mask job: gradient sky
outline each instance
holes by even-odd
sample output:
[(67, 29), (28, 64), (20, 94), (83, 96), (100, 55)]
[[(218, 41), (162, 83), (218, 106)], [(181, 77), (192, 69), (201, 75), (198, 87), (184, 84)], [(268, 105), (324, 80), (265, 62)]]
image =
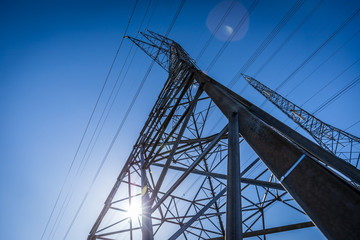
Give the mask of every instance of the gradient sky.
[[(125, 31), (135, 1), (69, 1), (5, 1), (0, 1), (0, 75), (1, 85), (0, 152), (1, 156), (0, 179), (0, 226), (3, 239), (40, 239), (74, 156), (111, 64)], [(292, 74), (290, 80), (277, 91), (295, 103), (300, 105), (330, 81), (330, 85), (302, 107), (312, 112), (325, 101), (353, 81), (360, 73), (360, 32), (360, 13), (320, 49), (316, 51), (360, 6), (360, 2), (355, 0), (325, 0), (288, 41), (284, 42), (319, 2), (307, 0), (247, 69), (245, 73), (274, 89)], [(82, 159), (91, 134), (86, 135), (61, 196), (61, 203), (70, 198), (65, 214), (60, 216), (55, 224), (61, 206), (57, 207), (43, 239), (63, 239), (101, 161), (151, 61), (143, 52), (137, 51), (126, 77), (120, 76), (124, 81), (107, 120), (90, 157)], [(296, 1), (278, 0), (271, 1), (261, 0), (253, 12), (249, 15), (247, 28), (240, 29), (239, 36), (234, 37), (216, 63), (209, 69), (209, 65), (235, 28), (239, 18), (250, 7), (252, 0), (238, 1), (237, 12), (231, 14), (196, 64), (223, 85), (228, 85), (234, 77)], [(168, 75), (157, 64), (152, 70), (116, 142), (66, 239), (85, 239), (92, 226), (148, 115)], [(169, 36), (180, 44), (195, 59), (210, 36), (230, 2), (187, 0)], [(360, 124), (352, 125), (360, 120), (360, 83), (315, 115), (320, 119), (341, 129), (346, 129), (355, 136), (360, 136)], [(181, 1), (159, 0), (155, 9), (155, 0), (150, 2), (150, 7), (141, 30), (148, 29), (164, 35)], [(132, 44), (126, 39), (122, 45), (116, 62), (88, 131), (93, 131)], [(265, 99), (241, 79), (235, 78), (236, 84), (230, 88), (257, 105), (261, 105)], [(149, 1), (139, 0), (127, 34), (135, 36), (138, 31)], [(291, 239), (319, 239), (323, 236), (315, 229), (304, 229)], [(286, 117), (273, 107), (269, 102), (262, 108), (285, 122)], [(275, 239), (288, 239), (286, 234), (274, 234)], [(269, 63), (259, 72), (260, 67), (269, 59)], [(149, 23), (150, 13), (154, 8), (154, 14)], [(270, 59), (273, 54), (281, 45), (280, 50)], [(303, 63), (313, 53), (313, 58)], [(302, 68), (293, 73), (302, 64)], [(294, 127), (291, 121), (286, 122)]]

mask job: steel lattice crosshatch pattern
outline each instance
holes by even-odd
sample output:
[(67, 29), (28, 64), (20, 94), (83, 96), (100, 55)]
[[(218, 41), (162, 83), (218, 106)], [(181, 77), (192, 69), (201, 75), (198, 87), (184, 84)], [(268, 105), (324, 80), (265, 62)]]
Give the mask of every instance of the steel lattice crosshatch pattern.
[(290, 118), (311, 135), (318, 144), (340, 158), (343, 159), (355, 167), (359, 169), (360, 153), (360, 138), (323, 122), (305, 110), (286, 99), (253, 78), (249, 76), (243, 75), (246, 80), (259, 92), (274, 104)]
[[(178, 237), (182, 239), (224, 239), (226, 232), (228, 191), (226, 187), (229, 179), (227, 165), (229, 161), (229, 136), (232, 132), (225, 121), (221, 127), (215, 128), (211, 124), (224, 114), (228, 117), (232, 111), (240, 111), (239, 120), (240, 134), (236, 132), (241, 152), (254, 152), (244, 160), (241, 156), (241, 172), (238, 177), (241, 178), (241, 209), (242, 237), (255, 237), (266, 240), (266, 234), (315, 226), (307, 215), (316, 219), (319, 215), (313, 210), (313, 203), (294, 187), (298, 182), (292, 180), (292, 175), (288, 176), (292, 170), (290, 162), (287, 172), (269, 160), (275, 158), (262, 146), (257, 146), (253, 139), (258, 137), (242, 129), (240, 118), (250, 114), (255, 126), (267, 124), (277, 131), (264, 127), (270, 137), (291, 147), (292, 151), (286, 152), (288, 148), (284, 147), (284, 153), (296, 156), (301, 152), (307, 156), (294, 173), (301, 170), (303, 164), (312, 164), (312, 159), (321, 158), (328, 153), (323, 152), (293, 133), (244, 99), (214, 81), (199, 71), (191, 58), (177, 42), (150, 31), (142, 34), (144, 41), (129, 37), (131, 41), (143, 50), (164, 69), (169, 72), (169, 76), (148, 118), (130, 155), (105, 203), (104, 207), (90, 233), (89, 239), (141, 239), (174, 239)], [(274, 226), (268, 219), (267, 213), (275, 211), (284, 216), (290, 211), (293, 217), (293, 222), (286, 221)], [(140, 215), (133, 217), (129, 210), (135, 208), (142, 211)], [(325, 220), (316, 220), (325, 234), (333, 234), (321, 225)], [(358, 193), (345, 187), (348, 195), (355, 194), (358, 198)], [(288, 177), (281, 184), (278, 180), (282, 175)], [(320, 172), (327, 171), (320, 165), (316, 165)], [(301, 209), (294, 198), (301, 202)], [(320, 157), (312, 152), (320, 152)]]

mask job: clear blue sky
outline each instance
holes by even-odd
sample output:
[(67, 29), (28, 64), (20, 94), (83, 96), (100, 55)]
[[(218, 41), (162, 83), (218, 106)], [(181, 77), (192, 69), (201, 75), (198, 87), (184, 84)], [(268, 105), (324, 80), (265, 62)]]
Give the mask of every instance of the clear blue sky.
[[(0, 176), (0, 227), (3, 239), (40, 239), (74, 156), (94, 106), (126, 27), (135, 1), (69, 1), (14, 1), (6, 0), (0, 2), (0, 79), (1, 83), (0, 154), (1, 159)], [(325, 0), (293, 35), (288, 41), (284, 42), (319, 2), (307, 0), (253, 62), (244, 72), (274, 89), (290, 76), (294, 74), (278, 92), (300, 106), (320, 89), (332, 80), (330, 85), (302, 107), (312, 112), (329, 98), (353, 81), (360, 73), (360, 32), (360, 13), (320, 49), (316, 51), (360, 6), (360, 2), (355, 0)], [(83, 196), (85, 195), (111, 141), (151, 61), (144, 53), (137, 51), (125, 79), (123, 77), (128, 64), (120, 77), (124, 81), (107, 120), (91, 155), (82, 159), (92, 134), (86, 135), (84, 141), (62, 193), (61, 202), (71, 198), (64, 215), (59, 217), (59, 224), (55, 224), (57, 213), (51, 221), (44, 238), (63, 239)], [(66, 239), (85, 239), (100, 210), (146, 119), (167, 76), (159, 66), (154, 66), (117, 140)], [(248, 27), (240, 30), (241, 34), (233, 39), (214, 65), (209, 70), (207, 74), (227, 86), (233, 78), (236, 84), (230, 87), (255, 104), (261, 105), (264, 99), (242, 79), (234, 77), (258, 48), (296, 1), (278, 0), (271, 1), (261, 0), (248, 18)], [(211, 30), (217, 24), (229, 3), (213, 0), (193, 1), (187, 0), (169, 36), (182, 45), (187, 52), (195, 59), (211, 34)], [(321, 119), (341, 129), (347, 129), (356, 136), (360, 136), (360, 123), (348, 128), (359, 120), (360, 83), (315, 115)], [(181, 1), (170, 1), (160, 0), (156, 8), (153, 0), (141, 30), (147, 25), (150, 30), (164, 35)], [(197, 63), (201, 69), (208, 69), (209, 65), (235, 28), (239, 15), (232, 13)], [(129, 51), (132, 43), (125, 39), (89, 129), (93, 130)], [(139, 0), (127, 34), (135, 36), (138, 31), (149, 1)], [(285, 122), (286, 117), (267, 103), (262, 108)], [(322, 235), (313, 230), (302, 230), (315, 240)], [(238, 7), (240, 12), (250, 7), (252, 0), (238, 1), (245, 9)], [(154, 8), (154, 14), (149, 24), (150, 14)], [(269, 60), (268, 65), (260, 67)], [(302, 68), (293, 73), (302, 64)], [(303, 62), (314, 53), (313, 57)], [(270, 58), (277, 49), (276, 55)]]

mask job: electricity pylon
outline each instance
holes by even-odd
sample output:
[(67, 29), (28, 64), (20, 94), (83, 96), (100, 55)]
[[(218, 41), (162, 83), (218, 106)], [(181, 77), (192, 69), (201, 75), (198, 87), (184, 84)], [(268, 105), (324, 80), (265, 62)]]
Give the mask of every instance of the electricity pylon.
[[(251, 237), (263, 239), (269, 234), (315, 226), (329, 239), (360, 239), (360, 220), (358, 216), (360, 209), (360, 197), (359, 190), (327, 167), (328, 165), (359, 185), (359, 171), (349, 164), (301, 135), (273, 117), (200, 71), (193, 60), (180, 45), (170, 39), (150, 31), (141, 34), (144, 40), (128, 37), (131, 41), (139, 47), (170, 74), (134, 146), (89, 235), (88, 240), (102, 239), (240, 239)], [(267, 216), (273, 210), (287, 211), (291, 211), (293, 222), (273, 224)], [(229, 123), (215, 133), (211, 133), (209, 123), (220, 115), (225, 115)], [(240, 160), (240, 156), (246, 147), (250, 147), (258, 155), (249, 161)]]
[(359, 169), (360, 153), (360, 138), (357, 137), (347, 132), (323, 122), (308, 112), (277, 93), (255, 79), (244, 74), (242, 75), (252, 87), (258, 91), (291, 119), (312, 136), (319, 145), (335, 155), (349, 163)]

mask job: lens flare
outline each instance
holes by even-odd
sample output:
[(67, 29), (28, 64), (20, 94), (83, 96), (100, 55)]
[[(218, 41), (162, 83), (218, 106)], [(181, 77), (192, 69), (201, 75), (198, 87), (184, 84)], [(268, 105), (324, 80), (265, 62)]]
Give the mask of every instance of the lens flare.
[(232, 27), (230, 26), (226, 26), (224, 27), (225, 29), (229, 36), (230, 35), (234, 32), (232, 31), (234, 31)]
[(206, 25), (210, 32), (218, 39), (222, 41), (238, 41), (242, 39), (246, 34), (248, 30), (249, 24), (249, 16), (247, 11), (245, 7), (241, 3), (227, 0), (220, 3), (213, 8), (209, 14), (206, 23)]

